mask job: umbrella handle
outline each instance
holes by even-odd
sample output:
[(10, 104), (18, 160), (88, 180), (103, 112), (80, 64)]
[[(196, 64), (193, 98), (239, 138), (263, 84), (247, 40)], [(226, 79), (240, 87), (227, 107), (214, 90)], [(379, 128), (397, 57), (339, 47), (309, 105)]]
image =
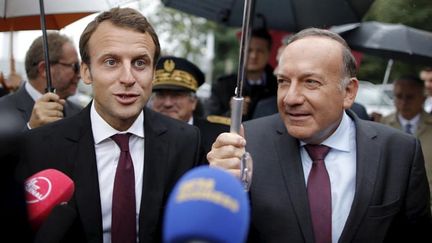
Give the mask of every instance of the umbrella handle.
[(236, 133), (239, 134), (240, 130), (241, 123), (242, 119), (243, 103), (244, 99), (243, 97), (234, 97), (232, 98), (231, 113), (231, 119), (230, 132)]

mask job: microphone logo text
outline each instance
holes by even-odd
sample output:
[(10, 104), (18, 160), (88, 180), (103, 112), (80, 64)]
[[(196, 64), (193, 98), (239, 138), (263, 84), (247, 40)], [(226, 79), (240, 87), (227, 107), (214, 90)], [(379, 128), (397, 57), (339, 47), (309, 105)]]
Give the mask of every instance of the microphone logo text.
[(34, 177), (36, 178), (32, 178), (25, 183), (25, 189), (27, 193), (27, 203), (36, 203), (42, 201), (46, 198), (47, 198), (51, 191), (52, 187), (51, 181), (48, 178), (44, 177)]
[(239, 210), (239, 203), (236, 199), (229, 195), (221, 191), (217, 191), (215, 188), (215, 180), (211, 178), (195, 178), (185, 182), (180, 186), (179, 191), (176, 197), (176, 202), (180, 203), (187, 201), (207, 201), (213, 203), (229, 210), (234, 213), (237, 213)]

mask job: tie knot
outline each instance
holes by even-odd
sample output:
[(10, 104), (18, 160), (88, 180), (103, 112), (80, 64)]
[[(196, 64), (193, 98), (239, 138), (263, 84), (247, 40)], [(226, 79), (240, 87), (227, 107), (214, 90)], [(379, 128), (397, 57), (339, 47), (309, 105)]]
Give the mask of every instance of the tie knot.
[(409, 123), (408, 122), (405, 126), (405, 132), (410, 133), (408, 134), (412, 134), (411, 128), (412, 130), (412, 125)]
[(119, 149), (123, 152), (128, 152), (129, 150), (129, 138), (131, 134), (129, 133), (125, 133), (127, 134), (116, 134), (110, 137), (116, 142), (116, 144), (121, 148)]
[(313, 161), (314, 162), (321, 160), (322, 161), (328, 153), (330, 151), (330, 147), (323, 145), (316, 145), (308, 144), (304, 146), (306, 150)]

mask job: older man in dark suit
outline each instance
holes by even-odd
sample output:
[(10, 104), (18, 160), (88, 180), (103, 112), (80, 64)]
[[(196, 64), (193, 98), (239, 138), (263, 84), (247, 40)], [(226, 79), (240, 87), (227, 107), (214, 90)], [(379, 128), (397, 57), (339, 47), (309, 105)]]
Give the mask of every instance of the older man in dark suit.
[[(76, 218), (68, 218), (71, 226), (61, 230), (66, 233), (59, 239), (52, 239), (49, 229), (58, 231), (61, 220), (56, 221), (50, 220), (43, 224), (43, 234), (36, 234), (36, 240), (55, 242), (160, 242), (163, 211), (166, 200), (177, 179), (198, 163), (199, 151), (199, 132), (197, 128), (152, 111), (145, 106), (150, 96), (155, 66), (160, 54), (160, 47), (157, 35), (145, 17), (137, 11), (129, 8), (115, 8), (98, 15), (93, 21), (89, 23), (80, 38), (80, 53), (82, 58), (81, 73), (84, 82), (93, 86), (94, 99), (85, 109), (75, 116), (30, 131), (24, 138), (21, 162), (17, 172), (20, 178), (26, 178), (34, 173), (47, 168), (55, 168), (67, 174), (75, 183), (75, 193), (68, 203), (69, 209), (76, 211)], [(56, 215), (48, 216), (61, 219), (62, 210)]]
[(421, 146), (419, 140), (398, 130), (374, 122), (362, 120), (347, 110), (353, 103), (358, 89), (355, 61), (346, 43), (340, 36), (326, 30), (311, 28), (302, 31), (291, 37), (282, 54), (277, 72), (279, 114), (253, 120), (244, 124), (244, 137), (233, 133), (225, 133), (219, 136), (207, 156), (212, 166), (223, 167), (238, 175), (240, 167), (240, 157), (247, 150), (253, 158), (253, 176), (250, 190), (252, 217), (250, 241), (262, 242), (432, 242), (432, 222), (428, 186)]
[(0, 115), (2, 118), (0, 125), (0, 135), (7, 133), (14, 133), (27, 130), (38, 127), (78, 113), (82, 108), (66, 99), (76, 93), (77, 85), (80, 79), (78, 54), (72, 41), (67, 37), (56, 32), (48, 33), (50, 61), (51, 62), (50, 69), (53, 85), (56, 90), (56, 93), (49, 92), (45, 93), (47, 81), (45, 70), (46, 65), (43, 53), (43, 40), (41, 36), (34, 40), (26, 54), (25, 63), (27, 76), (30, 80), (24, 83), (15, 93), (0, 98)]

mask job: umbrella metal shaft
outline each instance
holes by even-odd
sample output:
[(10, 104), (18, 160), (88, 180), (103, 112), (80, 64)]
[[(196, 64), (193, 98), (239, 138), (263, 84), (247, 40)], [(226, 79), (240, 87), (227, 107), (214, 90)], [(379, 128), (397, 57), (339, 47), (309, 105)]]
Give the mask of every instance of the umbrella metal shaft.
[(255, 0), (246, 0), (244, 4), (242, 31), (240, 45), (239, 63), (237, 79), (237, 85), (235, 91), (235, 95), (233, 98), (231, 110), (231, 124), (230, 131), (232, 132), (239, 133), (242, 118), (243, 100), (242, 93), (244, 81), (246, 74), (246, 69), (248, 53), (249, 46), (251, 33), (251, 29), (253, 24), (253, 17), (255, 4)]
[(43, 36), (43, 44), (44, 50), (45, 66), (47, 82), (46, 92), (54, 92), (54, 88), (52, 86), (51, 76), (50, 69), (49, 50), (48, 47), (48, 39), (47, 35), (45, 17), (44, 4), (43, 0), (39, 0), (40, 10), (40, 14), (41, 28)]

